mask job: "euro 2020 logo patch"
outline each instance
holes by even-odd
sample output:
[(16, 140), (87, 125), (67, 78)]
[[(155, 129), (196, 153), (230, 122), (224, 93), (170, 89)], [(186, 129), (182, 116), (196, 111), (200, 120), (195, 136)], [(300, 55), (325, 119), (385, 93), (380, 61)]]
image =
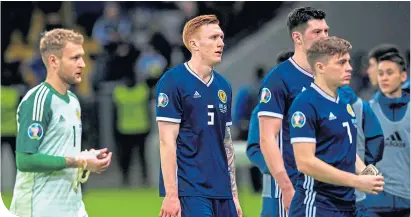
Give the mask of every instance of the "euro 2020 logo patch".
[(292, 116), (291, 120), (292, 124), (292, 125), (295, 129), (296, 127), (301, 128), (305, 125), (306, 121), (306, 117), (305, 116), (302, 112), (298, 111), (296, 111)]
[(44, 133), (43, 126), (42, 128), (41, 124), (37, 123), (35, 123), (31, 124), (28, 128), (28, 135), (30, 139), (34, 139), (39, 140), (41, 139)]
[(347, 104), (347, 110), (349, 114), (353, 117), (355, 117), (355, 114), (350, 104)]
[(166, 107), (168, 105), (169, 101), (169, 100), (168, 96), (164, 93), (160, 93), (158, 97), (158, 107)]
[(271, 97), (271, 93), (269, 89), (267, 88), (263, 88), (261, 92), (261, 97), (260, 102), (264, 103), (268, 103), (270, 101)]
[(221, 102), (226, 103), (227, 101), (227, 97), (226, 93), (222, 90), (219, 90), (218, 92), (218, 96), (221, 101)]

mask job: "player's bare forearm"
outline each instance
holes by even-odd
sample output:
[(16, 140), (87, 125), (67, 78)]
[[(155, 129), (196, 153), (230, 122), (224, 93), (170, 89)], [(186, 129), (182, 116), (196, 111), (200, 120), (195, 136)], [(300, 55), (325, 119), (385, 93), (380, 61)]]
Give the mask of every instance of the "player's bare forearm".
[(281, 128), (282, 120), (278, 118), (268, 117), (263, 116), (259, 117), (260, 137), (260, 148), (268, 167), (271, 174), (274, 178), (282, 190), (285, 190), (293, 187), (285, 168), (283, 159), (278, 145), (277, 138), (278, 133), (280, 128)]
[(366, 167), (366, 166), (363, 161), (362, 161), (358, 155), (357, 153), (356, 156), (356, 163), (355, 161), (356, 174), (360, 174)]
[(233, 197), (237, 197), (238, 196), (238, 192), (237, 188), (235, 170), (235, 152), (234, 145), (232, 141), (230, 129), (229, 127), (226, 127), (226, 129), (224, 141), (224, 145), (226, 152), (227, 156), (229, 175), (230, 173), (231, 186)]
[(164, 185), (166, 193), (166, 196), (172, 196), (170, 197), (178, 196), (178, 190), (176, 180), (177, 159), (176, 154), (176, 141), (179, 130), (179, 124), (172, 123), (168, 122), (158, 122), (159, 129), (160, 149), (161, 166), (163, 177)]
[(295, 158), (297, 165), (298, 170), (305, 174), (310, 176), (319, 181), (326, 183), (342, 186), (355, 187), (357, 176), (358, 175), (340, 170), (326, 163), (315, 156), (315, 143), (306, 143), (302, 142), (300, 143), (294, 143), (293, 146)]

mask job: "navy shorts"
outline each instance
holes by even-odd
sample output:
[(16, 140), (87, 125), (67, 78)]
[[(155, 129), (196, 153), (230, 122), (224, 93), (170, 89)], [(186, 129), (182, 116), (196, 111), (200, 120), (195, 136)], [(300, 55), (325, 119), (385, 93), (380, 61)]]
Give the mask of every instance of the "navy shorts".
[(238, 217), (233, 199), (215, 199), (200, 197), (179, 197), (180, 201), (182, 213), (182, 217)]

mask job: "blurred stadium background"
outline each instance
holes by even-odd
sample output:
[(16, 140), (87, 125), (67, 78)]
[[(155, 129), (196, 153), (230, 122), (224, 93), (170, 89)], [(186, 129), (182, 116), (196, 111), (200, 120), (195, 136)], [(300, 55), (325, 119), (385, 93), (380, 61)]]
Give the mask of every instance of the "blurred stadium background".
[[(293, 7), (310, 6), (322, 9), (327, 13), (327, 22), (330, 27), (330, 34), (345, 38), (353, 44), (352, 60), (354, 74), (351, 86), (361, 97), (368, 100), (372, 91), (365, 70), (367, 65), (366, 54), (372, 47), (382, 43), (396, 44), (401, 48), (409, 61), (410, 33), (410, 2), (93, 2), (84, 1), (80, 2), (1, 2), (1, 50), (2, 126), (1, 171), (1, 195), (6, 206), (10, 205), (15, 176), (14, 158), (9, 143), (13, 143), (13, 134), (8, 133), (15, 123), (15, 112), (19, 99), (5, 94), (11, 91), (22, 97), (28, 89), (45, 79), (45, 68), (39, 55), (38, 42), (41, 31), (59, 27), (75, 29), (85, 35), (86, 65), (82, 84), (71, 88), (79, 96), (82, 106), (83, 132), (83, 149), (107, 147), (114, 152), (112, 165), (107, 172), (101, 175), (92, 175), (84, 188), (84, 200), (90, 216), (107, 217), (150, 217), (158, 215), (162, 199), (158, 197), (157, 187), (158, 183), (159, 158), (157, 128), (154, 118), (153, 90), (157, 81), (166, 70), (190, 58), (181, 40), (181, 33), (185, 21), (197, 15), (213, 13), (219, 17), (226, 36), (223, 62), (215, 68), (231, 81), (235, 99), (240, 89), (258, 85), (257, 71), (266, 72), (275, 65), (276, 56), (283, 51), (293, 49), (286, 25), (287, 14)], [(235, 118), (235, 131), (240, 199), (246, 217), (259, 216), (261, 205), (259, 188), (251, 177), (249, 162), (245, 156), (245, 138), (241, 121)], [(136, 148), (132, 152), (129, 181), (123, 179), (118, 156), (130, 144), (121, 144), (128, 139), (118, 139), (116, 131), (119, 111), (129, 104), (121, 104), (118, 99), (125, 97), (133, 98), (135, 95), (142, 99), (133, 106), (127, 117), (140, 124), (140, 134), (148, 136), (146, 140), (142, 137), (134, 141)], [(115, 89), (128, 83), (131, 79), (136, 80), (139, 90), (128, 95), (116, 94)], [(146, 173), (141, 167), (139, 150), (143, 150), (146, 158)]]

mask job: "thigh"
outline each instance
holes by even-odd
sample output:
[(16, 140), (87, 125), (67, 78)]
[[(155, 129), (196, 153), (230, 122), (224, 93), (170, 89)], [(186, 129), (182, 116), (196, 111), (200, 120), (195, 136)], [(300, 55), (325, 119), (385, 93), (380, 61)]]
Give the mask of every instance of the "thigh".
[(181, 211), (182, 217), (191, 217), (195, 216), (202, 217), (213, 217), (213, 207), (211, 202), (209, 199), (201, 197), (180, 197)]
[(238, 217), (233, 199), (211, 199), (213, 202), (213, 209), (214, 213), (213, 217)]

